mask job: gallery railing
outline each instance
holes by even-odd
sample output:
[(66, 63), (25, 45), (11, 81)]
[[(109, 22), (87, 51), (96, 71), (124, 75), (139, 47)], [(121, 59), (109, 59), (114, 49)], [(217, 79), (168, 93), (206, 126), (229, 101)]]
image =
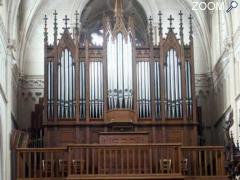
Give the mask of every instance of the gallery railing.
[(211, 147), (207, 146), (203, 147), (193, 147), (181, 146), (181, 144), (145, 144), (111, 145), (105, 145), (95, 144), (93, 145), (70, 145), (66, 148), (37, 148), (33, 149), (29, 148), (25, 148), (17, 149), (17, 180), (36, 178), (58, 178), (70, 176), (94, 176), (98, 175), (109, 176), (115, 176), (128, 175), (130, 176), (149, 175), (196, 176), (225, 176), (224, 164), (224, 151), (223, 147)]

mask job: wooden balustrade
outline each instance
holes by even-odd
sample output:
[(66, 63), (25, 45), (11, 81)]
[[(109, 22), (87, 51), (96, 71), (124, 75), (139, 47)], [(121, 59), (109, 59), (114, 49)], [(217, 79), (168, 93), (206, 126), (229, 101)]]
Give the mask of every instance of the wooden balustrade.
[[(62, 177), (67, 176), (67, 165), (66, 167), (60, 165), (62, 159), (67, 158), (67, 149), (65, 148), (20, 148), (22, 149), (17, 149), (17, 179), (26, 179), (39, 178), (43, 178), (41, 179), (47, 178)], [(66, 170), (66, 171), (64, 171), (64, 167)]]
[[(89, 175), (100, 174), (104, 175), (109, 174), (153, 174), (168, 173), (181, 174), (179, 160), (180, 144), (150, 144), (134, 145), (129, 145), (77, 145), (69, 147), (69, 159), (79, 161), (78, 167), (79, 169), (69, 168), (69, 174), (84, 174)], [(168, 162), (165, 167), (161, 166), (161, 163)]]
[(212, 146), (206, 147), (192, 146), (188, 147), (186, 146), (181, 148), (182, 156), (182, 164), (183, 168), (182, 173), (189, 176), (223, 176), (225, 175), (224, 162), (224, 148), (222, 147)]
[(224, 152), (222, 147), (191, 147), (181, 146), (181, 144), (139, 144), (117, 145), (105, 145), (96, 144), (92, 145), (70, 145), (66, 148), (26, 148), (17, 149), (17, 180), (25, 179), (42, 178), (40, 179), (55, 178), (62, 178), (69, 176), (95, 176), (99, 175), (108, 176), (117, 175), (119, 176), (124, 175), (124, 176), (128, 175), (132, 176), (137, 175), (159, 175), (206, 176), (225, 176), (224, 165)]

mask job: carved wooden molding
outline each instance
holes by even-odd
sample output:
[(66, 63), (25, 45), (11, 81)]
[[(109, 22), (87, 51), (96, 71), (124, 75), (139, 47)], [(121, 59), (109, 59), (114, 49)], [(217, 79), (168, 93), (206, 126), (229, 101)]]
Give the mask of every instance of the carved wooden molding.
[(121, 32), (124, 36), (126, 40), (128, 36), (128, 32), (124, 23), (123, 16), (123, 1), (121, 0), (116, 0), (115, 9), (115, 15), (116, 21), (112, 32), (113, 38), (116, 38), (117, 34), (117, 33)]

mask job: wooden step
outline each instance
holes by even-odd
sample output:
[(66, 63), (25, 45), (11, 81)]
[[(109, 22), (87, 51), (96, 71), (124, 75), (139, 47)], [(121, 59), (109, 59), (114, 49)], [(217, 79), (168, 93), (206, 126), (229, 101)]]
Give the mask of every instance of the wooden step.
[(227, 180), (231, 179), (227, 176), (189, 176), (185, 177), (185, 180)]
[(172, 175), (164, 174), (159, 175), (153, 174), (154, 175), (147, 174), (149, 175), (144, 174), (140, 175), (139, 174), (135, 175), (127, 175), (122, 174), (124, 175), (113, 175), (109, 176), (103, 175), (72, 175), (67, 177), (66, 180), (150, 180), (152, 179), (159, 180), (157, 179), (162, 180), (184, 180), (185, 178), (184, 176), (177, 174), (170, 174)]

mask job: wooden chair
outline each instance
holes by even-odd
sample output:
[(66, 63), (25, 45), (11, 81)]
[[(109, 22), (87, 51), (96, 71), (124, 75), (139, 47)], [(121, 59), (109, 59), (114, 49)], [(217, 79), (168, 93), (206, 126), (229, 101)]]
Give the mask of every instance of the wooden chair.
[(76, 174), (83, 174), (84, 170), (85, 161), (83, 160), (72, 160), (73, 173)]
[(160, 173), (171, 173), (172, 169), (172, 163), (171, 159), (160, 159)]
[(68, 172), (68, 161), (60, 159), (58, 161), (58, 173), (60, 177), (66, 177)]
[(182, 163), (182, 171), (183, 175), (187, 175), (189, 170), (189, 163), (187, 158), (183, 159), (181, 163)]
[(44, 177), (53, 177), (54, 175), (54, 161), (48, 160), (42, 160), (42, 172)]

